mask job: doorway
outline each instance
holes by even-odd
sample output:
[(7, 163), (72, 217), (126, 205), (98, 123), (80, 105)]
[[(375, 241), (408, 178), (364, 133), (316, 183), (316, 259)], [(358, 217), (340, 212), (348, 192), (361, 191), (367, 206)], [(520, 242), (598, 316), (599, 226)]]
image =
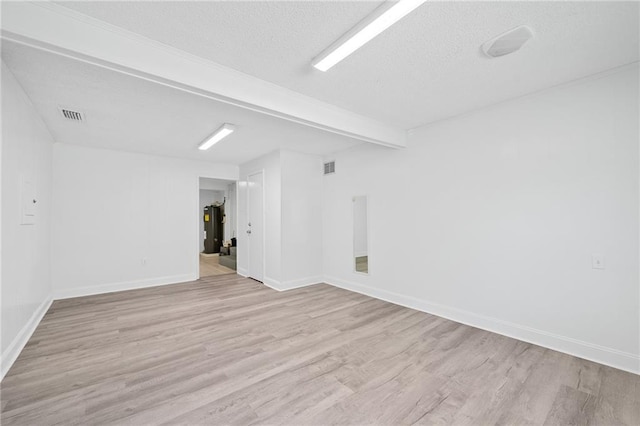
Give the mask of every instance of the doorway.
[(248, 175), (247, 200), (247, 224), (248, 260), (248, 276), (258, 281), (263, 282), (264, 276), (264, 223), (263, 172), (261, 171)]
[(197, 213), (199, 226), (198, 233), (198, 242), (199, 246), (198, 257), (199, 278), (236, 273), (236, 237), (237, 229), (236, 225), (237, 209), (237, 186), (235, 181), (231, 181), (219, 179), (200, 177), (198, 182), (199, 208)]

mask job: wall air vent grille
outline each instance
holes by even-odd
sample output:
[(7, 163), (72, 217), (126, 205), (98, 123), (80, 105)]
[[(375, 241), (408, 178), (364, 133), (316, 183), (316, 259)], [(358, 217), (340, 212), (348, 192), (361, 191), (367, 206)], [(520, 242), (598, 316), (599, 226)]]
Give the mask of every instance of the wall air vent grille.
[(63, 117), (71, 121), (81, 122), (85, 121), (84, 115), (80, 112), (71, 110), (66, 108), (59, 108), (60, 111)]
[(331, 174), (335, 173), (335, 161), (331, 161), (333, 162), (324, 163), (324, 175)]

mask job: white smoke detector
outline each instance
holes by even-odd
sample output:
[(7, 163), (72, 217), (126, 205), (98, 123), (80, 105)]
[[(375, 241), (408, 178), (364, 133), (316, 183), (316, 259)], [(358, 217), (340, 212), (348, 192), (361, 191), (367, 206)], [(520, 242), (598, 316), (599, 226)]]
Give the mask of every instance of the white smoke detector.
[(496, 37), (482, 45), (482, 50), (487, 56), (492, 58), (507, 55), (518, 50), (529, 40), (533, 37), (533, 31), (528, 27), (523, 25), (510, 30)]

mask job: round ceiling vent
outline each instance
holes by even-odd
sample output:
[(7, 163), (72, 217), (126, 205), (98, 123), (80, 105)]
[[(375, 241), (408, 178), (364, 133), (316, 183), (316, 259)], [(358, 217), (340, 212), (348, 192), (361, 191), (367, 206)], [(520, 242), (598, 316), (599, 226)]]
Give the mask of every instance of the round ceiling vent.
[(528, 26), (519, 26), (504, 33), (483, 44), (482, 46), (482, 50), (487, 56), (492, 58), (507, 55), (518, 50), (529, 40), (533, 37), (533, 32)]

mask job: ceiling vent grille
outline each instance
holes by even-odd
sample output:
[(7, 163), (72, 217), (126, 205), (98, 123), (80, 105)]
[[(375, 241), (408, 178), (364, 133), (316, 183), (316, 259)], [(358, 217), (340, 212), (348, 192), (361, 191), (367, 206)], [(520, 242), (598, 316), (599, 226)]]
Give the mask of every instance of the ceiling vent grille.
[(324, 163), (324, 175), (332, 174), (335, 173), (335, 161), (330, 161), (332, 162)]
[(85, 120), (84, 114), (80, 112), (61, 107), (59, 109), (63, 117), (71, 121), (80, 122), (86, 121)]

